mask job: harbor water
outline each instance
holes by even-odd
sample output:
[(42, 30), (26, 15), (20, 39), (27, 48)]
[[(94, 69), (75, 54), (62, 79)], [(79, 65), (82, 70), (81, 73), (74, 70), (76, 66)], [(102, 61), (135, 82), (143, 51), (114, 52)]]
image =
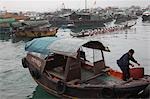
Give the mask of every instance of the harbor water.
[[(9, 37), (9, 35), (5, 34), (0, 34), (0, 99), (42, 99), (55, 98), (54, 96), (50, 95), (46, 92), (39, 86), (34, 81), (29, 73), (28, 69), (24, 69), (21, 64), (21, 59), (25, 56), (26, 52), (24, 50), (24, 46), (28, 39), (22, 39)], [(144, 67), (145, 71), (145, 75), (146, 74), (150, 75), (150, 26), (150, 22), (142, 22), (142, 18), (139, 18), (136, 25), (130, 29), (126, 30), (118, 31), (111, 33), (100, 34), (83, 38), (84, 39), (93, 39), (93, 38), (101, 40), (104, 44), (108, 46), (111, 51), (112, 52), (105, 52), (105, 57), (106, 65), (116, 70), (120, 70), (116, 64), (116, 60), (118, 59), (131, 48), (135, 50), (134, 58), (141, 64), (141, 67)], [(72, 32), (68, 29), (59, 29), (59, 30), (56, 36), (64, 38), (70, 37), (70, 32)], [(137, 66), (135, 63), (135, 67)]]

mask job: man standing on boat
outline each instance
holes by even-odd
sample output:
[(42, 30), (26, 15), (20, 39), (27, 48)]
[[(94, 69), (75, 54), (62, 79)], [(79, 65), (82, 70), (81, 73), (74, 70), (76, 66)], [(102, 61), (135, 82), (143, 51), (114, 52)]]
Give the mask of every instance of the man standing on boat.
[(125, 81), (129, 79), (130, 78), (130, 74), (129, 69), (130, 69), (129, 66), (130, 64), (133, 68), (135, 66), (129, 62), (130, 60), (140, 66), (140, 65), (134, 58), (133, 56), (134, 52), (134, 51), (135, 50), (131, 49), (126, 53), (118, 60), (117, 59), (117, 63), (123, 73), (123, 80), (125, 80)]

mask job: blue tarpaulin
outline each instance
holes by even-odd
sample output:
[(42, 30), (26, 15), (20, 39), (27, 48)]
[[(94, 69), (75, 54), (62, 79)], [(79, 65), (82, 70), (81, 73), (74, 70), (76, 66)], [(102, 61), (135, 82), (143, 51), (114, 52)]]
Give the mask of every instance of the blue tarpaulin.
[(31, 41), (27, 42), (25, 46), (25, 50), (31, 52), (35, 52), (47, 55), (48, 54), (50, 53), (50, 49), (48, 49), (49, 44), (50, 45), (55, 41), (61, 38), (53, 37), (41, 37), (43, 38), (38, 38), (34, 39)]

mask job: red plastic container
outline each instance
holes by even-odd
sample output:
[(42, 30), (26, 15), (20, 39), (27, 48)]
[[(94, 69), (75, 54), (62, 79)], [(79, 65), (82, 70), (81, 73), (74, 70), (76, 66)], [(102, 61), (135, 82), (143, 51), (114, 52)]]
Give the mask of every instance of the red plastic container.
[(130, 71), (130, 76), (134, 78), (135, 79), (142, 78), (144, 75), (144, 68), (142, 67), (139, 67), (135, 68), (131, 68)]

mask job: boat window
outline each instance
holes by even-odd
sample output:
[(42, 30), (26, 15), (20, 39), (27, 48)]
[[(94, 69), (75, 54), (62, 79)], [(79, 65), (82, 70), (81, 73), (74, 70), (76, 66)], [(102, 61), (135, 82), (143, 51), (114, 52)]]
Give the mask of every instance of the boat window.
[(64, 70), (65, 64), (66, 66), (67, 57), (64, 56), (59, 54), (52, 54), (50, 55), (45, 58), (46, 60), (46, 69), (53, 69), (57, 67), (62, 67)]
[[(88, 61), (92, 63), (99, 61), (99, 60), (103, 60), (101, 53), (101, 51), (96, 49), (86, 48), (87, 47), (82, 47), (81, 50), (80, 54), (82, 54), (80, 56), (85, 59), (87, 60), (85, 61)], [(85, 53), (85, 58), (84, 56)]]
[(55, 76), (61, 79), (64, 79), (66, 64), (67, 60), (67, 56), (65, 56), (58, 54), (52, 54), (47, 57), (46, 58), (46, 64), (44, 70), (48, 72), (47, 73), (53, 76), (54, 78)]
[(85, 62), (86, 60), (85, 52), (84, 51), (80, 51), (80, 59), (84, 60)]

